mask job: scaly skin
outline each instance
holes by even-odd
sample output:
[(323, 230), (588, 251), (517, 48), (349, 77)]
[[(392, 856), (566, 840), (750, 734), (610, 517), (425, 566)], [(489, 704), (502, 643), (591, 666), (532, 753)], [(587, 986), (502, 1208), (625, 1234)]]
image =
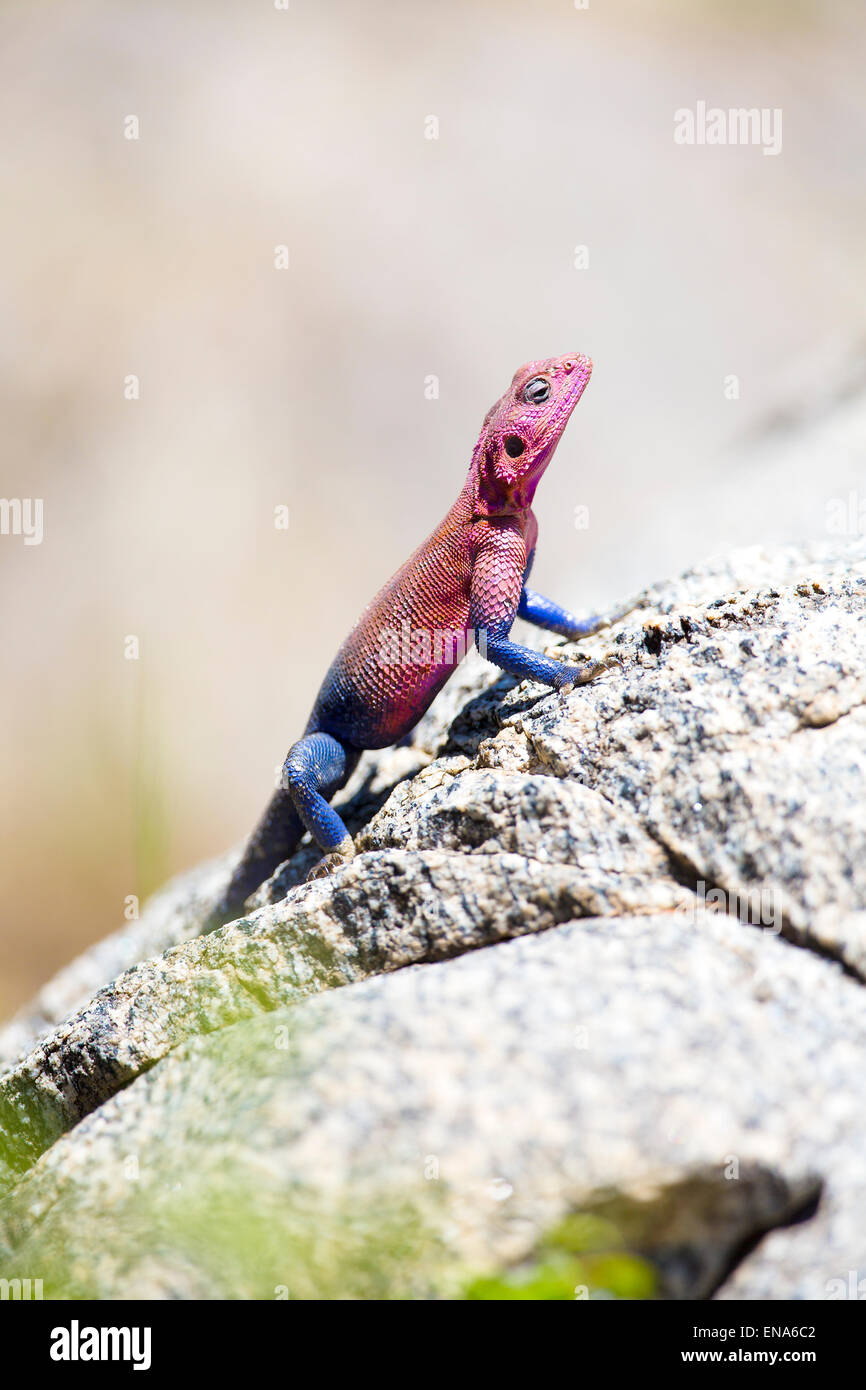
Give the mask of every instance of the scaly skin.
[(373, 599), (345, 641), (326, 676), (303, 737), (288, 752), (280, 784), (246, 848), (211, 925), (235, 916), (246, 899), (292, 853), (306, 828), (326, 854), (310, 877), (331, 871), (353, 857), (352, 839), (328, 801), (353, 771), (361, 751), (395, 744), (417, 724), (474, 639), (483, 655), (504, 671), (563, 690), (588, 682), (610, 666), (607, 662), (568, 666), (508, 640), (515, 615), (572, 639), (587, 635), (608, 624), (599, 618), (582, 621), (526, 587), (537, 540), (537, 522), (531, 507), (535, 491), (589, 378), (593, 364), (579, 353), (525, 364), (515, 375), (508, 390), (486, 415), (463, 489), (445, 519)]

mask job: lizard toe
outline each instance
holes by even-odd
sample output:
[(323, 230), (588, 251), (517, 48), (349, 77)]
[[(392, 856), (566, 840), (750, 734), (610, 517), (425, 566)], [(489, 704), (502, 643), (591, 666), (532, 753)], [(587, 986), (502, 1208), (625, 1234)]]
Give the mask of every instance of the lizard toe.
[(351, 838), (347, 837), (334, 851), (325, 854), (310, 870), (305, 881), (309, 882), (328, 877), (342, 867), (350, 862), (354, 855), (354, 846)]

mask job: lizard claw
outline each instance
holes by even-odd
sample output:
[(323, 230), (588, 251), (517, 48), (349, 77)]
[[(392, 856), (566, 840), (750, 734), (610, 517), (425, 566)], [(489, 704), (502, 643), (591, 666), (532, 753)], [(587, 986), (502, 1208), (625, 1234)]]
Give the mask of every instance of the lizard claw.
[(351, 837), (347, 836), (333, 851), (325, 854), (312, 868), (306, 876), (306, 883), (330, 876), (337, 870), (350, 862), (354, 856), (354, 845)]
[(603, 673), (614, 668), (623, 669), (624, 664), (621, 658), (615, 653), (607, 653), (595, 663), (590, 663), (593, 671), (585, 678), (591, 680)]
[(608, 654), (596, 661), (588, 661), (580, 667), (569, 666), (565, 667), (565, 677), (562, 682), (557, 688), (560, 696), (566, 696), (572, 692), (576, 686), (584, 685), (590, 683), (603, 674), (614, 667), (622, 668), (622, 662), (619, 657), (613, 654)]

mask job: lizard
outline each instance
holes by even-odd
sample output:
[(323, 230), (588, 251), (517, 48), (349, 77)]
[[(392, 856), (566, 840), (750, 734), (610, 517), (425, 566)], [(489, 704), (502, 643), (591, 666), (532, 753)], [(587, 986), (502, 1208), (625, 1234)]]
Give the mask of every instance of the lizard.
[(414, 552), (365, 609), (338, 652), (324, 680), (302, 737), (288, 750), (278, 784), (210, 919), (210, 931), (238, 914), (246, 899), (294, 852), (306, 829), (324, 854), (307, 878), (328, 875), (354, 858), (353, 840), (330, 800), (347, 781), (364, 751), (401, 743), (427, 710), (473, 640), (481, 654), (503, 671), (565, 693), (596, 678), (618, 662), (611, 657), (574, 666), (511, 641), (510, 632), (515, 616), (574, 641), (603, 629), (630, 610), (583, 620), (528, 587), (539, 527), (532, 507), (535, 491), (592, 373), (590, 358), (576, 353), (527, 363), (516, 372), (508, 389), (485, 415), (462, 490), (441, 524)]

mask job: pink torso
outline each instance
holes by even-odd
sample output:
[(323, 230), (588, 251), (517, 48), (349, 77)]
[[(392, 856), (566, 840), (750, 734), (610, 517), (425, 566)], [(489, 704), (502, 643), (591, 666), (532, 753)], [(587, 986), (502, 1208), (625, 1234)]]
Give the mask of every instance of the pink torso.
[(512, 540), (508, 569), (520, 565), (520, 579), (538, 530), (531, 510), (518, 518), (490, 518), (474, 516), (474, 495), (468, 483), (443, 521), (374, 597), (341, 647), (323, 683), (307, 731), (323, 730), (359, 748), (385, 747), (398, 741), (416, 724), (475, 640), (470, 618), (474, 556), (491, 531), (508, 530)]

